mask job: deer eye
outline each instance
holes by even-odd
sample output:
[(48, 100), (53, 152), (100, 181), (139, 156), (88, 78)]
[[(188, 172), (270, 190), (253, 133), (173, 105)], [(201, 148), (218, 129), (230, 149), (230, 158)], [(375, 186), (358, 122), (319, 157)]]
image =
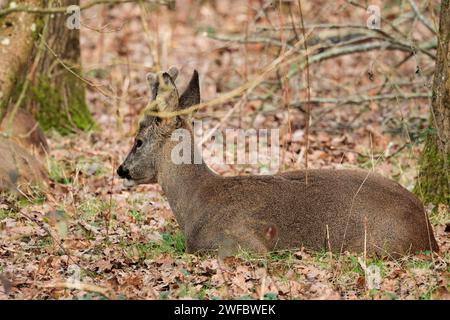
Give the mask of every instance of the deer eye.
[(136, 142), (136, 147), (139, 148), (143, 145), (143, 141), (141, 139), (137, 139)]

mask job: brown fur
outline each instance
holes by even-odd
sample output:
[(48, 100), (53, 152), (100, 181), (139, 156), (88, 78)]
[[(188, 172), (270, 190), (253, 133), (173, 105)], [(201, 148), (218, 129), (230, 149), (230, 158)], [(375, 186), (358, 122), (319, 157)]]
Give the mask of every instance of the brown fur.
[(12, 140), (19, 144), (34, 155), (40, 157), (45, 157), (48, 152), (48, 144), (44, 134), (40, 127), (31, 114), (24, 110), (18, 109), (14, 117), (10, 130), (8, 130), (8, 124), (10, 113), (7, 113), (0, 124), (0, 132), (9, 132)]
[[(313, 250), (350, 251), (362, 252), (366, 249), (368, 253), (396, 256), (423, 250), (439, 250), (423, 207), (419, 200), (411, 193), (398, 184), (377, 174), (360, 170), (309, 170), (307, 186), (305, 182), (305, 171), (286, 172), (279, 175), (223, 177), (215, 174), (204, 164), (174, 164), (171, 160), (172, 149), (179, 142), (171, 141), (170, 134), (177, 128), (184, 128), (192, 132), (190, 121), (179, 117), (170, 119), (158, 119), (146, 116), (141, 123), (135, 145), (118, 171), (119, 175), (139, 183), (159, 183), (164, 191), (175, 216), (184, 233), (188, 252), (220, 248), (225, 246), (240, 247), (258, 252), (263, 252), (281, 249), (305, 247)], [(179, 99), (178, 104), (169, 106), (169, 111), (199, 103), (198, 75), (196, 71), (186, 90)], [(173, 84), (169, 96), (179, 95)]]
[(44, 188), (47, 186), (47, 178), (45, 169), (42, 162), (48, 150), (48, 145), (43, 133), (34, 119), (30, 114), (22, 110), (17, 111), (9, 131), (7, 127), (9, 112), (4, 118), (0, 126), (0, 144), (0, 192), (9, 191), (13, 192), (26, 193), (31, 192), (32, 187), (37, 186)]

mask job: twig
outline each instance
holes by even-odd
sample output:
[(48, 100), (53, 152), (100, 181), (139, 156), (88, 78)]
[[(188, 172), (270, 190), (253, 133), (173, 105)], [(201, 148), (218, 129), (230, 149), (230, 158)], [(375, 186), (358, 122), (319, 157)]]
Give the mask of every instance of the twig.
[(327, 223), (326, 225), (326, 232), (327, 244), (330, 255), (330, 261), (332, 258), (332, 252), (330, 240), (329, 227)]
[(109, 236), (109, 229), (112, 211), (113, 190), (115, 175), (115, 159), (116, 158), (112, 157), (112, 173), (110, 189), (109, 203), (109, 207), (107, 212), (104, 217), (105, 218), (106, 230), (106, 235)]
[(367, 216), (364, 216), (364, 263), (367, 264)]
[[(304, 152), (305, 160), (305, 184), (308, 185), (308, 160), (309, 138), (310, 121), (311, 111), (311, 93), (310, 78), (309, 61), (308, 52), (307, 41), (302, 42), (304, 45), (306, 61), (306, 65), (307, 87), (306, 116), (305, 137), (305, 154)], [(305, 36), (305, 32), (303, 15), (302, 11), (301, 0), (298, 0), (298, 4), (302, 28), (301, 29), (304, 38)]]
[(237, 109), (239, 109), (247, 102), (248, 98), (248, 94), (252, 91), (250, 91), (243, 95), (243, 96), (226, 114), (223, 118), (222, 116), (221, 119), (212, 129), (208, 131), (208, 133), (204, 135), (198, 146), (199, 148), (214, 135), (217, 130), (225, 124), (230, 117), (234, 112)]
[[(327, 43), (332, 45), (332, 46), (345, 44), (340, 39), (348, 40), (350, 39), (361, 40), (381, 40), (388, 41), (394, 45), (405, 47), (401, 50), (411, 52), (415, 51), (409, 40), (404, 35), (404, 40), (397, 39), (388, 33), (380, 29), (368, 29), (365, 26), (349, 24), (312, 24), (305, 26), (305, 29), (317, 28), (320, 29), (357, 29), (359, 33), (348, 33), (331, 36), (321, 39), (320, 36), (314, 36), (308, 41), (308, 45), (315, 45), (319, 43)], [(276, 46), (281, 46), (280, 42), (266, 36), (257, 35), (249, 37), (251, 43), (267, 43)], [(430, 42), (418, 47), (417, 50), (425, 54), (435, 60), (435, 55), (428, 51), (430, 49), (434, 49), (437, 47), (437, 43), (434, 38)], [(237, 36), (231, 36), (233, 37), (226, 36), (214, 35), (213, 37), (218, 40), (242, 43), (244, 42), (244, 38)], [(294, 27), (291, 26), (285, 26), (272, 29), (276, 31), (285, 29), (290, 30)], [(363, 34), (367, 35), (367, 39), (360, 39)], [(291, 46), (288, 43), (287, 46)]]
[(147, 24), (148, 16), (147, 10), (142, 0), (138, 0), (139, 2), (142, 14), (140, 15), (141, 21), (142, 24), (144, 29), (144, 33), (148, 42), (148, 45), (151, 52), (152, 60), (154, 71), (158, 72), (161, 70), (161, 66), (159, 57), (158, 48), (158, 32), (153, 32), (153, 36), (149, 29)]
[(236, 36), (232, 35), (212, 34), (208, 34), (208, 38), (219, 41), (228, 42), (232, 42), (242, 44), (249, 44), (256, 43), (260, 44), (260, 43), (272, 45), (280, 47), (285, 46), (292, 49), (292, 45), (285, 43), (284, 44), (278, 40), (266, 37), (251, 36), (243, 37), (238, 35)]
[(73, 65), (72, 67), (67, 65), (50, 46), (44, 40), (44, 44), (47, 49), (55, 58), (57, 62), (61, 64), (61, 66), (81, 81), (83, 82), (90, 87), (96, 90), (104, 96), (104, 97), (116, 100), (120, 99), (120, 98), (109, 93), (100, 88), (101, 85), (98, 85), (85, 78), (84, 77), (73, 70)]
[[(408, 147), (411, 147), (411, 143), (405, 143), (392, 153), (388, 155), (384, 155), (387, 153), (379, 153), (372, 155), (378, 159), (381, 158), (384, 160), (387, 160), (395, 156)], [(331, 150), (341, 152), (345, 154), (346, 153), (352, 153), (357, 155), (360, 157), (367, 159), (371, 158), (372, 156), (353, 150), (342, 148), (330, 148)]]
[(366, 176), (364, 180), (362, 182), (354, 195), (353, 195), (350, 207), (348, 217), (347, 215), (346, 223), (345, 227), (342, 241), (340, 251), (340, 256), (342, 254), (345, 243), (346, 238), (346, 234), (350, 221), (350, 219), (352, 215), (352, 210), (357, 196), (361, 190), (366, 181), (369, 177), (372, 172), (370, 171), (368, 171)]
[[(321, 23), (319, 24), (305, 24), (305, 29), (312, 29), (310, 28), (319, 29), (342, 29), (346, 28), (351, 29), (358, 29), (367, 30), (367, 26), (359, 24), (345, 24), (325, 23)], [(279, 31), (280, 29), (285, 30), (292, 30), (298, 26), (287, 25), (283, 25), (285, 26), (268, 27), (270, 26), (257, 26), (256, 29), (257, 32), (268, 31), (270, 30)], [(379, 29), (370, 29), (367, 31), (376, 31)]]
[[(325, 98), (317, 97), (311, 98), (310, 103), (320, 104), (324, 103), (345, 105), (343, 104), (361, 104), (365, 102), (385, 100), (409, 99), (427, 98), (431, 98), (431, 93), (423, 92), (421, 93), (413, 93), (401, 95), (395, 94), (390, 94), (371, 96), (347, 96), (343, 98)], [(296, 101), (291, 104), (291, 107), (298, 108), (308, 103), (308, 101), (300, 100), (302, 101)]]
[[(409, 44), (396, 39), (382, 31), (374, 29), (366, 30), (363, 29), (368, 36), (364, 38), (361, 38), (362, 33), (354, 34), (350, 33), (344, 36), (340, 36), (340, 38), (361, 41), (375, 40), (380, 41), (370, 43), (364, 47), (355, 47), (360, 50), (345, 52), (342, 54), (347, 54), (355, 52), (360, 52), (383, 49), (392, 50), (397, 50), (414, 53), (417, 50), (425, 54), (434, 60), (435, 59), (435, 55), (427, 50), (437, 48), (437, 43), (435, 39), (414, 48)], [(234, 42), (242, 44), (245, 43), (263, 43), (281, 47), (283, 44), (278, 40), (266, 37), (256, 36), (249, 36), (247, 39), (240, 36), (230, 36), (214, 34), (215, 35), (209, 35), (210, 38), (221, 41)], [(322, 52), (325, 48), (330, 49), (322, 53), (324, 53), (337, 49), (336, 44), (343, 45), (345, 42), (336, 41), (335, 37), (322, 39), (316, 37), (309, 39), (308, 45), (314, 45), (325, 42), (332, 42), (332, 46), (321, 47)], [(295, 47), (287, 43), (285, 45), (289, 50)], [(344, 47), (343, 48), (351, 47), (350, 46)], [(375, 36), (376, 33), (379, 36)]]
[(418, 18), (432, 33), (436, 35), (437, 34), (435, 30), (431, 24), (421, 13), (416, 4), (414, 0), (408, 0), (409, 3), (414, 12)]
[[(277, 68), (276, 75), (279, 81), (281, 87), (283, 100), (283, 106), (287, 108), (287, 117), (288, 135), (284, 135), (280, 144), (288, 146), (285, 142), (286, 138), (290, 141), (292, 133), (291, 127), (290, 106), (289, 108), (290, 103), (289, 84), (289, 75), (288, 77), (289, 70), (286, 70), (286, 72), (282, 77), (281, 72), (282, 68)], [(278, 55), (283, 55), (286, 49), (287, 41), (286, 41), (282, 31), (280, 30), (279, 34), (279, 38), (282, 45), (281, 46)], [(278, 17), (280, 26), (284, 24), (284, 19), (282, 11), (282, 0), (279, 0)], [(286, 148), (282, 148), (282, 162), (280, 163), (285, 163), (285, 161), (287, 150)]]
[[(349, 213), (347, 217), (342, 241), (340, 251), (340, 256), (342, 254), (345, 243), (347, 230), (349, 225), (352, 214), (353, 207), (355, 203), (356, 198), (367, 180), (372, 173), (373, 175), (373, 171), (368, 171), (366, 176), (353, 196), (352, 199), (349, 210)], [(377, 163), (380, 158), (381, 158), (381, 154), (376, 160)]]
[[(396, 50), (408, 52), (414, 52), (414, 49), (407, 45), (401, 43), (399, 42), (383, 41), (381, 42), (370, 43), (364, 44), (352, 45), (341, 47), (333, 48), (324, 52), (312, 56), (309, 62), (311, 64), (319, 62), (339, 56), (361, 52), (365, 52), (382, 49), (387, 50)], [(435, 46), (434, 42), (431, 42), (418, 47), (419, 50), (431, 48)], [(434, 61), (435, 57), (434, 54), (423, 52), (430, 56)]]
[[(69, 7), (51, 7), (47, 8), (37, 7), (31, 7), (20, 5), (13, 7), (9, 7), (3, 10), (0, 10), (0, 17), (2, 17), (15, 12), (23, 12), (37, 14), (66, 14)], [(85, 10), (97, 5), (104, 4), (120, 4), (133, 2), (137, 2), (140, 0), (94, 0), (79, 6), (80, 11)], [(155, 4), (171, 6), (174, 2), (174, 0), (145, 0), (146, 2), (150, 2)]]
[[(394, 25), (389, 21), (383, 18), (383, 17), (379, 17), (381, 18), (381, 22), (385, 23), (391, 26), (392, 29), (398, 34), (404, 38), (402, 39), (407, 39), (407, 36)], [(368, 8), (354, 0), (347, 0), (346, 2), (358, 8), (365, 10)]]

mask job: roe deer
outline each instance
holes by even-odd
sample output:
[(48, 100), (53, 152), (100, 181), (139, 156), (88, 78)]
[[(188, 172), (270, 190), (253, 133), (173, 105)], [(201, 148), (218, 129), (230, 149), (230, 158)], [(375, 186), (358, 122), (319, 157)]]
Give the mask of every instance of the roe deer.
[(3, 121), (0, 122), (0, 132), (4, 132), (9, 133), (10, 138), (15, 142), (32, 153), (33, 155), (42, 159), (47, 155), (49, 150), (46, 138), (42, 130), (39, 125), (31, 114), (23, 109), (19, 109), (15, 114), (12, 123), (11, 128), (8, 128), (11, 113), (9, 112), (4, 116)]
[[(118, 175), (137, 184), (159, 183), (185, 236), (187, 252), (191, 253), (202, 250), (217, 249), (227, 246), (235, 250), (239, 247), (258, 252), (304, 247), (315, 250), (330, 250), (338, 253), (345, 250), (375, 254), (397, 256), (423, 250), (439, 250), (422, 204), (414, 195), (398, 184), (377, 174), (360, 170), (308, 170), (308, 183), (304, 184), (306, 171), (293, 171), (274, 175), (222, 177), (211, 171), (205, 163), (195, 164), (174, 164), (171, 159), (171, 151), (178, 142), (171, 139), (172, 132), (178, 128), (185, 128), (194, 136), (189, 118), (185, 116), (167, 118), (145, 115), (140, 122), (134, 145), (127, 157), (117, 171)], [(196, 70), (184, 92), (180, 96), (174, 82), (178, 72), (174, 67), (167, 72), (148, 75), (153, 101), (159, 111), (176, 111), (200, 103), (199, 77)]]
[(13, 192), (28, 193), (32, 190), (29, 188), (35, 186), (46, 187), (47, 181), (47, 176), (42, 162), (48, 151), (48, 145), (45, 136), (37, 123), (34, 119), (31, 114), (23, 110), (18, 110), (11, 123), (11, 128), (8, 128), (10, 113), (7, 113), (0, 125), (0, 192), (8, 191)]

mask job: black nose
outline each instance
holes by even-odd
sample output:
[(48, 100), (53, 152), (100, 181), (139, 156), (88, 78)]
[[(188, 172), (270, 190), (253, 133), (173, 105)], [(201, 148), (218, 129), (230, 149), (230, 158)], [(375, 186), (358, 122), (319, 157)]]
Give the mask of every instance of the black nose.
[(129, 171), (128, 169), (124, 168), (123, 164), (122, 166), (121, 164), (117, 170), (117, 175), (118, 173), (119, 177), (128, 179), (130, 178)]

